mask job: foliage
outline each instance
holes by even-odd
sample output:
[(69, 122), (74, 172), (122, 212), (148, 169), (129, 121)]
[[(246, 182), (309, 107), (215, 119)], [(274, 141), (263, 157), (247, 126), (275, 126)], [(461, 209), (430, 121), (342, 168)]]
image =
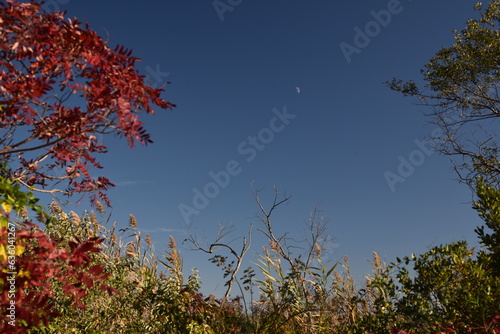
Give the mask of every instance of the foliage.
[[(88, 25), (84, 26), (76, 19), (66, 19), (63, 12), (47, 13), (41, 11), (41, 3), (36, 1), (22, 2), (11, 0), (0, 3), (0, 129), (0, 160), (17, 166), (8, 176), (26, 186), (51, 187), (48, 191), (69, 194), (80, 192), (92, 192), (107, 201), (103, 191), (114, 185), (102, 175), (95, 180), (90, 174), (89, 167), (101, 168), (95, 157), (95, 153), (106, 153), (106, 147), (98, 139), (98, 134), (112, 133), (125, 138), (131, 147), (137, 141), (144, 145), (152, 141), (137, 118), (140, 112), (154, 113), (153, 105), (168, 109), (175, 105), (160, 98), (161, 89), (155, 89), (145, 85), (144, 78), (135, 68), (136, 58), (131, 56), (131, 52), (122, 47), (110, 48)], [(66, 189), (54, 189), (55, 185), (65, 179), (68, 185)]]
[[(67, 214), (54, 202), (50, 207), (44, 233), (36, 228), (17, 235), (16, 247), (19, 282), (25, 277), (17, 296), (44, 296), (28, 303), (21, 301), (15, 306), (36, 307), (37, 312), (25, 318), (17, 307), (18, 329), (21, 333), (26, 327), (18, 326), (31, 324), (30, 333), (143, 333), (342, 333), (438, 333), (445, 332), (466, 333), (498, 333), (500, 329), (500, 278), (493, 273), (492, 257), (481, 251), (477, 257), (464, 241), (436, 247), (421, 255), (405, 257), (387, 266), (374, 252), (373, 271), (362, 285), (357, 285), (350, 273), (348, 258), (328, 265), (323, 258), (325, 246), (321, 243), (324, 223), (320, 211), (314, 211), (307, 225), (309, 240), (299, 253), (292, 252), (300, 244), (291, 244), (292, 236), (275, 237), (281, 245), (272, 244), (262, 252), (256, 271), (247, 268), (242, 279), (248, 290), (258, 289), (258, 298), (251, 305), (251, 312), (245, 312), (244, 296), (219, 300), (213, 296), (205, 297), (199, 292), (201, 281), (195, 269), (189, 277), (184, 278), (181, 254), (174, 239), (170, 238), (169, 249), (161, 258), (157, 258), (150, 236), (141, 236), (136, 219), (131, 215), (129, 226), (118, 231), (116, 222), (108, 229), (102, 221), (107, 221), (103, 205), (97, 204), (98, 214), (93, 211), (80, 216), (73, 212)], [(224, 262), (222, 266), (230, 269), (221, 256), (214, 254), (215, 264)], [(270, 214), (265, 221), (271, 228)], [(2, 303), (8, 301), (4, 291)], [(78, 240), (87, 240), (76, 247)], [(494, 203), (499, 203), (495, 197), (489, 201)]]
[(466, 27), (460, 32), (455, 31), (455, 43), (438, 51), (421, 72), (426, 85), (422, 89), (413, 81), (404, 82), (397, 78), (388, 83), (390, 88), (401, 93), (418, 98), (418, 103), (431, 107), (430, 115), (440, 131), (433, 131), (432, 137), (438, 151), (450, 156), (460, 179), (466, 182), (473, 188), (477, 176), (481, 175), (487, 180), (498, 184), (500, 177), (499, 146), (497, 133), (500, 102), (498, 87), (500, 83), (500, 71), (498, 65), (500, 61), (500, 1), (490, 1), (486, 10), (481, 3), (476, 3), (475, 9), (481, 11), (481, 18), (468, 20)]
[(2, 215), (0, 218), (0, 227), (8, 227), (10, 214), (11, 211), (16, 212), (20, 212), (27, 209), (30, 209), (34, 211), (39, 215), (44, 215), (43, 208), (37, 204), (38, 200), (33, 194), (32, 192), (23, 192), (19, 183), (7, 178), (3, 177), (2, 174), (7, 174), (8, 167), (4, 165), (0, 165), (0, 204), (2, 208)]
[[(93, 258), (94, 265), (102, 265), (110, 275), (106, 280), (107, 284), (121, 292), (110, 297), (95, 287), (88, 290), (88, 297), (83, 301), (86, 309), (76, 309), (68, 307), (63, 292), (58, 288), (59, 294), (54, 294), (55, 309), (63, 316), (53, 319), (47, 326), (31, 333), (81, 332), (86, 333), (201, 333), (237, 332), (240, 327), (240, 306), (237, 301), (220, 304), (217, 300), (205, 298), (199, 293), (200, 281), (195, 269), (189, 277), (184, 278), (181, 258), (175, 241), (172, 237), (169, 244), (170, 250), (160, 259), (156, 257), (151, 239), (147, 234), (144, 239), (138, 229), (135, 217), (131, 216), (129, 227), (116, 231), (116, 223), (109, 229), (99, 222), (98, 215), (93, 211), (80, 217), (74, 213), (66, 214), (57, 206), (52, 206), (50, 214), (53, 218), (47, 228), (47, 233), (62, 240), (70, 240), (87, 236), (97, 236), (105, 240), (101, 245), (102, 251)], [(103, 211), (103, 207), (98, 205), (98, 209)]]
[(474, 208), (485, 222), (486, 227), (493, 233), (487, 233), (484, 228), (484, 226), (479, 226), (475, 230), (479, 237), (482, 244), (486, 247), (486, 251), (480, 254), (482, 257), (491, 257), (491, 270), (498, 276), (500, 276), (500, 190), (492, 186), (488, 185), (480, 178), (477, 183), (476, 192), (478, 199), (474, 204)]
[[(174, 239), (170, 238), (168, 251), (158, 259), (150, 235), (143, 237), (134, 216), (130, 216), (129, 226), (117, 231), (117, 222), (108, 229), (104, 206), (95, 198), (96, 210), (79, 215), (73, 212), (67, 213), (54, 201), (46, 211), (31, 192), (36, 187), (54, 186), (62, 180), (68, 181), (68, 188), (49, 191), (68, 193), (94, 191), (107, 202), (103, 190), (112, 185), (104, 176), (94, 181), (88, 167), (100, 167), (94, 156), (107, 150), (97, 139), (97, 134), (112, 133), (126, 138), (130, 146), (151, 141), (138, 118), (138, 112), (153, 113), (153, 104), (166, 109), (174, 106), (158, 97), (161, 91), (147, 86), (134, 67), (137, 59), (120, 46), (112, 50), (93, 31), (74, 20), (64, 20), (64, 13), (42, 13), (40, 3), (8, 1), (0, 5), (0, 118), (2, 128), (0, 158), (0, 308), (9, 311), (13, 304), (15, 318), (2, 317), (1, 332), (58, 333), (354, 333), (500, 333), (500, 253), (499, 249), (500, 191), (495, 187), (499, 170), (498, 153), (494, 133), (484, 132), (474, 151), (465, 145), (469, 141), (463, 134), (481, 121), (497, 119), (500, 41), (495, 23), (500, 23), (500, 1), (492, 1), (480, 20), (470, 20), (452, 47), (441, 50), (427, 65), (424, 74), (430, 94), (420, 90), (415, 83), (392, 80), (390, 88), (415, 97), (433, 107), (436, 122), (441, 128), (442, 151), (447, 154), (464, 156), (463, 164), (456, 164), (457, 171), (468, 169), (470, 173), (463, 178), (476, 184), (477, 201), (473, 205), (486, 225), (475, 229), (484, 248), (476, 254), (464, 241), (433, 247), (423, 254), (404, 257), (388, 265), (374, 251), (372, 272), (361, 285), (351, 275), (348, 257), (333, 263), (325, 260), (326, 223), (320, 210), (314, 210), (306, 224), (306, 235), (301, 243), (295, 236), (276, 234), (270, 216), (291, 197), (280, 198), (277, 189), (271, 206), (267, 210), (259, 198), (259, 190), (253, 193), (259, 208), (260, 231), (270, 244), (261, 251), (256, 268), (249, 267), (239, 278), (239, 270), (251, 244), (251, 229), (240, 250), (222, 241), (225, 230), (221, 229), (214, 243), (204, 248), (194, 236), (188, 239), (196, 248), (212, 255), (210, 261), (222, 269), (227, 288), (223, 299), (200, 294), (201, 279), (195, 269), (186, 278), (180, 252)], [(43, 231), (29, 219), (30, 210), (46, 223)], [(240, 295), (230, 296), (234, 282), (240, 289)], [(243, 291), (248, 291), (252, 297), (249, 307)], [(78, 96), (86, 102), (84, 110), (78, 105)], [(234, 259), (216, 252), (221, 249), (229, 252)], [(6, 163), (16, 164), (12, 171)], [(20, 186), (30, 186), (27, 193)]]
[(487, 265), (481, 260), (473, 259), (473, 253), (468, 247), (466, 242), (462, 241), (443, 246), (434, 247), (426, 253), (419, 256), (406, 257), (397, 265), (412, 263), (414, 276), (404, 267), (398, 271), (397, 276), (401, 286), (400, 291), (403, 295), (399, 299), (397, 303), (398, 313), (405, 317), (400, 322), (405, 327), (413, 330), (418, 333), (427, 333), (438, 330), (445, 331), (450, 329), (457, 333), (468, 333), (481, 330), (487, 332), (492, 330), (487, 327), (492, 318), (497, 315), (500, 309), (500, 278), (492, 274)]
[[(104, 266), (92, 264), (91, 254), (101, 251), (97, 246), (103, 241), (98, 238), (77, 239), (69, 242), (63, 247), (61, 241), (48, 236), (34, 224), (27, 220), (24, 204), (31, 209), (41, 210), (32, 194), (23, 193), (19, 189), (19, 185), (0, 177), (0, 182), (2, 189), (2, 212), (0, 234), (0, 306), (7, 313), (0, 323), (0, 331), (14, 333), (25, 333), (27, 329), (39, 327), (42, 321), (47, 326), (49, 317), (53, 318), (60, 315), (54, 308), (53, 300), (54, 292), (53, 285), (55, 281), (59, 282), (68, 307), (85, 307), (82, 301), (87, 295), (88, 289), (95, 286), (109, 294), (117, 291), (103, 283), (109, 274), (104, 274)], [(12, 218), (17, 213), (25, 219), (18, 222)]]

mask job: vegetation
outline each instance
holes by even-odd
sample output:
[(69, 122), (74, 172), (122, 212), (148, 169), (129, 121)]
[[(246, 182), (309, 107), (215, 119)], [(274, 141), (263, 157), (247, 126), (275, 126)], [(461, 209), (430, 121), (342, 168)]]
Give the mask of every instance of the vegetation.
[[(133, 147), (135, 142), (146, 144), (152, 141), (137, 117), (140, 112), (154, 113), (153, 106), (170, 109), (174, 105), (160, 98), (161, 89), (154, 89), (144, 84), (144, 76), (140, 75), (135, 68), (136, 58), (131, 56), (131, 52), (121, 47), (111, 48), (92, 30), (75, 19), (66, 19), (63, 12), (46, 13), (41, 10), (42, 3), (9, 1), (0, 3), (0, 123), (2, 127), (0, 134), (0, 162), (9, 163), (11, 169), (4, 169), (7, 177), (25, 186), (56, 194), (92, 193), (92, 201), (98, 197), (107, 202), (104, 191), (114, 185), (102, 175), (96, 179), (90, 176), (89, 168), (102, 168), (94, 155), (107, 152), (106, 146), (97, 140), (99, 134), (113, 134), (126, 138), (129, 146)], [(67, 186), (60, 190), (61, 182), (66, 182)]]
[[(116, 224), (108, 227), (103, 205), (81, 216), (73, 212), (65, 213), (55, 202), (49, 207), (43, 233), (25, 216), (24, 227), (16, 232), (23, 245), (16, 244), (15, 254), (18, 267), (24, 268), (15, 277), (22, 284), (16, 301), (25, 311), (17, 313), (16, 327), (8, 327), (7, 319), (2, 319), (3, 332), (56, 333), (221, 333), (225, 332), (248, 333), (394, 333), (398, 331), (402, 333), (498, 333), (500, 329), (500, 280), (495, 263), (499, 249), (493, 244), (485, 242), (485, 247), (476, 253), (463, 241), (436, 247), (421, 255), (413, 255), (399, 259), (395, 263), (385, 264), (374, 252), (373, 271), (362, 286), (357, 286), (349, 270), (349, 259), (330, 265), (323, 264), (321, 239), (325, 224), (319, 211), (312, 215), (308, 226), (310, 247), (300, 254), (293, 254), (290, 237), (270, 235), (269, 246), (264, 248), (258, 262), (259, 278), (250, 267), (241, 275), (232, 275), (233, 267), (227, 266), (228, 277), (260, 297), (248, 307), (244, 295), (220, 300), (200, 294), (201, 279), (195, 270), (185, 278), (175, 239), (170, 238), (169, 249), (162, 258), (157, 258), (150, 237), (139, 232), (136, 219), (131, 215), (128, 227), (116, 232)], [(481, 216), (484, 212), (498, 213), (500, 202), (486, 190), (475, 206)], [(6, 282), (7, 261), (6, 254), (10, 254), (7, 246), (2, 259), (2, 279)], [(4, 284), (2, 299), (4, 310), (9, 302), (8, 289)], [(262, 231), (267, 233), (272, 226), (269, 213)], [(283, 201), (276, 201), (267, 212), (274, 212)], [(3, 218), (11, 222), (15, 218), (4, 210)], [(2, 239), (7, 240), (8, 228), (2, 227)], [(492, 236), (481, 228), (480, 237)], [(221, 254), (217, 263), (226, 262)], [(25, 215), (20, 209), (17, 216)]]
[[(6, 333), (399, 333), (500, 333), (500, 189), (494, 172), (498, 163), (495, 146), (483, 148), (475, 155), (465, 155), (472, 159), (475, 200), (473, 207), (485, 223), (475, 229), (482, 246), (477, 252), (464, 241), (433, 247), (423, 254), (398, 258), (392, 263), (383, 263), (377, 253), (373, 253), (373, 269), (363, 284), (356, 284), (350, 272), (348, 256), (336, 263), (324, 262), (326, 223), (320, 210), (314, 210), (306, 227), (305, 247), (298, 247), (295, 235), (277, 235), (273, 229), (272, 216), (290, 197), (280, 197), (277, 188), (270, 207), (260, 201), (259, 191), (254, 191), (254, 198), (260, 211), (258, 231), (266, 237), (269, 244), (262, 249), (256, 268), (247, 268), (240, 274), (242, 261), (249, 248), (252, 232), (244, 240), (240, 251), (223, 241), (224, 227), (214, 242), (204, 249), (195, 236), (188, 239), (194, 248), (214, 255), (210, 261), (223, 269), (227, 290), (222, 300), (200, 293), (201, 278), (195, 269), (185, 278), (177, 243), (171, 236), (168, 251), (158, 258), (150, 236), (141, 234), (135, 217), (131, 214), (128, 227), (117, 230), (117, 224), (109, 225), (104, 206), (95, 198), (96, 211), (82, 213), (66, 212), (55, 201), (46, 208), (39, 205), (33, 191), (46, 183), (68, 180), (69, 188), (61, 191), (68, 194), (80, 191), (97, 191), (97, 197), (108, 199), (100, 192), (111, 184), (104, 179), (92, 180), (87, 172), (86, 162), (98, 166), (91, 154), (105, 151), (92, 134), (110, 131), (126, 136), (130, 145), (136, 140), (145, 143), (150, 140), (134, 113), (140, 111), (152, 112), (150, 103), (166, 108), (173, 106), (159, 98), (160, 91), (143, 85), (142, 77), (133, 69), (134, 58), (122, 48), (112, 51), (90, 30), (81, 28), (77, 21), (65, 21), (62, 13), (51, 14), (41, 13), (39, 3), (0, 3), (0, 30), (1, 121), (3, 125), (0, 173), (0, 306), (5, 312), (0, 320), (0, 331)], [(481, 95), (494, 90), (497, 71), (480, 52), (498, 56), (493, 23), (500, 19), (500, 2), (492, 1), (481, 20), (470, 22), (453, 47), (442, 51), (432, 60), (425, 75), (435, 95), (422, 95), (413, 83), (392, 82), (391, 88), (425, 99), (437, 99), (436, 114), (447, 130), (447, 114), (438, 114), (439, 110), (474, 117), (487, 109), (494, 112), (496, 99)], [(63, 105), (67, 100), (66, 94), (78, 92), (88, 99), (87, 113)], [(43, 99), (53, 84), (62, 85), (63, 95)], [(31, 127), (28, 137), (19, 141), (14, 134), (18, 127)], [(457, 71), (456, 67), (471, 66), (474, 60), (483, 70)], [(460, 91), (469, 81), (476, 80), (468, 91), (479, 95), (474, 98)], [(57, 167), (65, 167), (67, 174), (59, 178), (49, 174)], [(52, 29), (62, 32), (55, 39), (41, 32)], [(79, 75), (91, 83), (83, 87), (74, 78)], [(15, 154), (24, 152), (35, 153), (30, 159)], [(34, 45), (42, 40), (53, 49)], [(216, 252), (216, 248), (230, 252), (228, 256)], [(82, 123), (73, 122), (75, 116), (83, 117)], [(462, 149), (457, 140), (450, 147)], [(50, 62), (53, 57), (61, 57), (57, 63)], [(449, 140), (455, 133), (445, 133)]]
[(438, 144), (434, 147), (440, 152), (449, 156), (460, 179), (468, 184), (474, 189), (476, 179), (480, 176), (498, 186), (500, 181), (499, 138), (496, 131), (500, 114), (500, 98), (498, 89), (500, 82), (500, 72), (498, 66), (500, 59), (500, 32), (497, 27), (500, 22), (500, 1), (490, 1), (486, 9), (482, 3), (476, 3), (475, 9), (482, 12), (480, 19), (470, 19), (464, 29), (460, 32), (455, 31), (455, 42), (452, 46), (441, 49), (421, 71), (426, 85), (421, 89), (414, 80), (405, 82), (399, 79), (394, 79), (388, 83), (391, 89), (416, 98), (416, 102), (430, 108), (429, 115), (440, 130), (433, 133), (432, 141)]

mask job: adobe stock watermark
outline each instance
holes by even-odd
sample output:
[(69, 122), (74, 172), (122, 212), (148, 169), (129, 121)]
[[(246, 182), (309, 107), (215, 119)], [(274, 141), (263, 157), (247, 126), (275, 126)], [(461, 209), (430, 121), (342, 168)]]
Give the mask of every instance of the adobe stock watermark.
[(1, 245), (0, 247), (6, 247), (7, 263), (7, 282), (4, 288), (7, 291), (8, 305), (6, 309), (6, 316), (8, 319), (7, 323), (11, 326), (16, 326), (16, 279), (17, 275), (16, 266), (16, 227), (13, 223), (9, 222), (7, 228), (8, 229), (7, 242), (6, 246)]
[(406, 179), (413, 175), (417, 167), (422, 165), (425, 161), (427, 157), (431, 155), (434, 151), (433, 147), (442, 134), (442, 130), (438, 128), (432, 131), (431, 139), (422, 141), (416, 138), (414, 142), (417, 147), (406, 158), (400, 155), (398, 158), (399, 164), (395, 173), (388, 170), (384, 172), (384, 177), (392, 193), (395, 192), (397, 183), (404, 183)]
[[(178, 207), (184, 221), (188, 226), (191, 222), (191, 216), (200, 214), (201, 210), (205, 209), (209, 205), (210, 201), (219, 195), (222, 189), (227, 187), (232, 179), (243, 171), (242, 162), (235, 160), (230, 160), (225, 164), (225, 168), (216, 172), (212, 171), (208, 173), (209, 180), (204, 186), (192, 188), (193, 196), (191, 204), (180, 203)], [(285, 105), (281, 111), (275, 108), (272, 111), (273, 115), (267, 126), (259, 130), (256, 135), (251, 135), (237, 145), (237, 153), (248, 163), (252, 162), (257, 157), (259, 152), (263, 151), (274, 139), (276, 134), (282, 132), (285, 128), (297, 115), (288, 113)]]
[(145, 71), (146, 69), (147, 74), (145, 78), (148, 85), (155, 89), (160, 88), (167, 84), (166, 78), (171, 74), (168, 72), (162, 72), (160, 68), (160, 64), (157, 64), (155, 68), (153, 69), (150, 65), (146, 66)]
[(240, 5), (244, 1), (242, 0), (214, 0), (212, 4), (221, 22), (225, 20), (224, 16), (226, 12), (233, 12), (236, 7)]
[(353, 40), (353, 45), (346, 42), (341, 42), (339, 46), (348, 64), (352, 63), (352, 58), (353, 54), (358, 54), (371, 43), (372, 39), (376, 37), (381, 33), (382, 29), (387, 27), (391, 23), (393, 15), (400, 14), (404, 9), (400, 0), (389, 0), (385, 9), (379, 10), (380, 11), (371, 10), (370, 15), (374, 18), (364, 25), (363, 29), (357, 26), (354, 27), (355, 34)]
[(322, 259), (324, 259), (327, 261), (334, 261), (334, 260), (337, 255), (336, 251), (339, 247), (340, 249), (341, 244), (337, 242), (337, 240), (333, 238), (334, 237), (329, 234), (319, 239), (318, 242), (321, 246), (321, 251)]

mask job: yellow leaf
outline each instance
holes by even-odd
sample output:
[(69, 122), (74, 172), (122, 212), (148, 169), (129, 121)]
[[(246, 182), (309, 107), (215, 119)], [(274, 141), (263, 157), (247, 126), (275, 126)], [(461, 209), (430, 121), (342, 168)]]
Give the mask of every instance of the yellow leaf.
[(5, 247), (4, 245), (0, 245), (0, 263), (2, 263), (6, 261), (7, 260), (7, 256)]
[(28, 271), (20, 270), (17, 275), (19, 277), (25, 277), (30, 278), (30, 272)]
[(8, 227), (8, 219), (6, 217), (0, 216), (0, 228), (3, 227)]
[(12, 205), (8, 203), (4, 202), (1, 205), (3, 209), (7, 214), (11, 212), (10, 211), (12, 210)]
[(19, 246), (19, 245), (15, 247), (15, 255), (18, 256), (24, 253), (25, 249), (25, 247), (21, 246)]
[[(7, 252), (6, 251), (6, 246), (4, 245), (0, 245), (0, 263), (1, 263), (7, 260), (8, 256)], [(15, 245), (14, 255), (17, 256), (24, 254), (25, 248), (26, 247), (17, 245), (16, 247)], [(9, 253), (10, 256), (13, 256), (11, 255), (13, 254)]]

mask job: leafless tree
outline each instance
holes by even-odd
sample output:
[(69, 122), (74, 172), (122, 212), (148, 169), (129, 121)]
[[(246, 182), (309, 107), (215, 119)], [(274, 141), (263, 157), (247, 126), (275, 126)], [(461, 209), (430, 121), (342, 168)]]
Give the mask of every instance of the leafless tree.
[(194, 236), (191, 232), (186, 240), (192, 244), (195, 250), (199, 250), (209, 254), (215, 254), (217, 248), (224, 248), (228, 250), (234, 258), (235, 260), (227, 264), (227, 256), (222, 256), (217, 254), (212, 258), (212, 262), (217, 263), (218, 266), (222, 266), (225, 272), (224, 277), (230, 276), (228, 280), (224, 285), (227, 286), (223, 301), (227, 301), (229, 297), (235, 282), (237, 283), (243, 296), (243, 291), (237, 278), (237, 275), (240, 269), (244, 257), (250, 248), (252, 235), (252, 226), (249, 227), (248, 237), (243, 237), (240, 252), (236, 251), (234, 247), (230, 245), (232, 242), (224, 242), (225, 238), (233, 232), (233, 225), (227, 225), (219, 224), (217, 235), (214, 241), (207, 246), (203, 246), (201, 240), (196, 233)]

